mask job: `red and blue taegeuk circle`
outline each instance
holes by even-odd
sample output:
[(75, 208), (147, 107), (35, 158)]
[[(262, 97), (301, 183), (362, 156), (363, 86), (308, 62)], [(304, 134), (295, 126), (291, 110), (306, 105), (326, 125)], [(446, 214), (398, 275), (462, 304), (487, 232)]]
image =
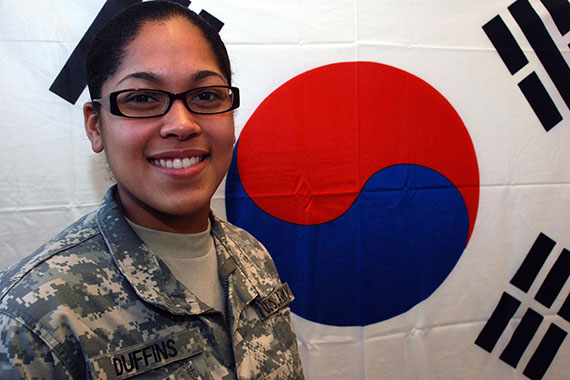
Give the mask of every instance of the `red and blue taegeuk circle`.
[(403, 313), (429, 297), (451, 272), (467, 245), (476, 220), (479, 196), (479, 174), (475, 151), (466, 127), (450, 103), (434, 88), (416, 76), (394, 67), (372, 62), (342, 62), (319, 67), (292, 78), (269, 95), (255, 111), (241, 132), (226, 182), (226, 207), (228, 219), (251, 233), (265, 245), (273, 256), (282, 280), (288, 282), (296, 298), (291, 307), (296, 314), (311, 321), (335, 326), (366, 325), (382, 321)]

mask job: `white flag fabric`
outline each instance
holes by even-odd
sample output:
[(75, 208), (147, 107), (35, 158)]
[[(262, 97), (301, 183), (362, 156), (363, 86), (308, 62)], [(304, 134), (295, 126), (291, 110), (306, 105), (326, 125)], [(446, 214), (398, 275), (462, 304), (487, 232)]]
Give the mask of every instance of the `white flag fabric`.
[[(235, 114), (237, 142), (231, 169), (211, 204), (216, 214), (252, 232), (272, 253), (283, 281), (288, 282), (296, 298), (291, 305), (306, 379), (568, 379), (570, 347), (570, 131), (570, 3), (566, 0), (487, 0), (475, 2), (428, 1), (327, 0), (180, 1), (217, 26), (230, 52), (235, 86), (240, 87), (241, 105)], [(2, 269), (33, 252), (38, 246), (98, 204), (111, 182), (103, 158), (92, 153), (83, 129), (82, 104), (89, 100), (81, 78), (81, 54), (93, 32), (106, 18), (136, 0), (91, 0), (87, 2), (4, 0), (0, 3), (0, 159), (0, 232)]]

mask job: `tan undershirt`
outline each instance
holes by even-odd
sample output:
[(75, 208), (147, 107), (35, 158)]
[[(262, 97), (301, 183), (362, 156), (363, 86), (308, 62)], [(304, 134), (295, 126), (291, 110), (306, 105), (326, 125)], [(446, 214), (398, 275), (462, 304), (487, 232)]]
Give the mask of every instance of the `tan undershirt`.
[(191, 292), (203, 302), (217, 310), (223, 312), (223, 291), (218, 274), (218, 264), (210, 224), (208, 224), (208, 229), (204, 232), (192, 234), (178, 234), (150, 229), (136, 224), (128, 219), (129, 223), (151, 251), (162, 259), (167, 265), (178, 281), (185, 285)]

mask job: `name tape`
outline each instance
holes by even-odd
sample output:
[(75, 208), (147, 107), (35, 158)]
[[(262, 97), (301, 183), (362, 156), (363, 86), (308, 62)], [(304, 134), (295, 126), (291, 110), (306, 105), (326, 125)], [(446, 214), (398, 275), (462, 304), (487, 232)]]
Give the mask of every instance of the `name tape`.
[(255, 301), (258, 309), (261, 313), (263, 319), (266, 319), (273, 314), (283, 307), (287, 305), (295, 299), (292, 293), (288, 284), (284, 283), (276, 289), (268, 296), (264, 298)]

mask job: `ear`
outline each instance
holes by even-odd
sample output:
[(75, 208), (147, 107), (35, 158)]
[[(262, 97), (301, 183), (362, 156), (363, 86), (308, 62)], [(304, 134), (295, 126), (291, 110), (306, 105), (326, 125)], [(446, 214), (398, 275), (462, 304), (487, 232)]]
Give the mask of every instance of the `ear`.
[(102, 137), (100, 121), (100, 116), (94, 106), (92, 102), (86, 102), (83, 107), (84, 121), (84, 125), (87, 136), (91, 142), (93, 152), (99, 153), (103, 151), (104, 147)]

